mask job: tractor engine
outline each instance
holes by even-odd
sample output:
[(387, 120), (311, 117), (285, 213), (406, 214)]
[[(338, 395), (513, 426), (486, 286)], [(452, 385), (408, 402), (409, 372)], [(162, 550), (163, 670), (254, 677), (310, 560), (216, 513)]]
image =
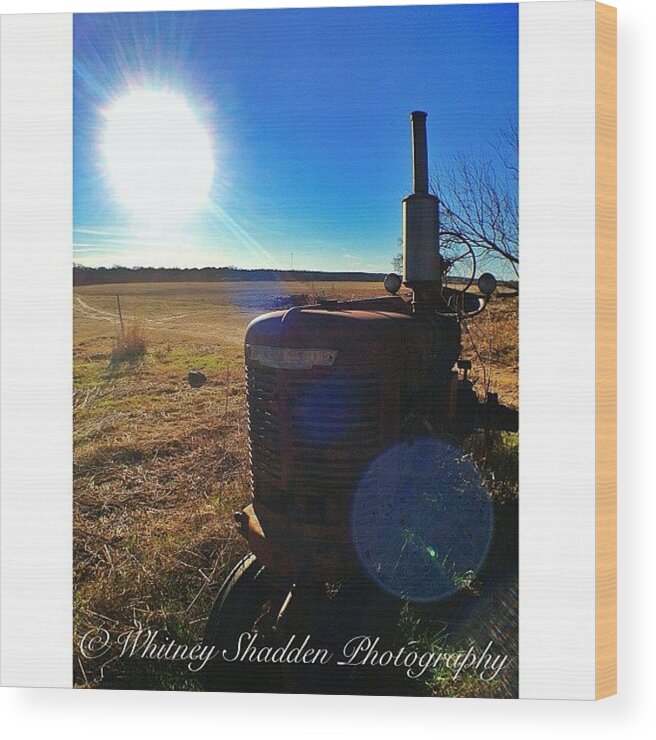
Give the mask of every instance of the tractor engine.
[(339, 303), (329, 307), (316, 305), (266, 315), (251, 323), (246, 340), (246, 352), (253, 509), (267, 538), (284, 544), (284, 553), (293, 562), (310, 562), (312, 570), (327, 576), (349, 568), (352, 563), (349, 518), (352, 495), (367, 465), (381, 453), (424, 418), (438, 421), (452, 413), (454, 399), (451, 369), (460, 353), (458, 323), (450, 319), (431, 321), (415, 319), (403, 299), (383, 298), (368, 301)]

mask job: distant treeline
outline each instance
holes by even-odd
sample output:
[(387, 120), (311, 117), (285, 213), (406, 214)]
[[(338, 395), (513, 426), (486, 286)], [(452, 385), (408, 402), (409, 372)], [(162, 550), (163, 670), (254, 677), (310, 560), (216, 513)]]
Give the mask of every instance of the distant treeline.
[(105, 267), (88, 267), (81, 265), (73, 265), (73, 285), (78, 286), (96, 284), (150, 282), (209, 282), (232, 281), (383, 281), (385, 273), (349, 272), (325, 272), (317, 271), (256, 269), (250, 270), (231, 267), (179, 268), (158, 268), (140, 267), (130, 268), (121, 266)]

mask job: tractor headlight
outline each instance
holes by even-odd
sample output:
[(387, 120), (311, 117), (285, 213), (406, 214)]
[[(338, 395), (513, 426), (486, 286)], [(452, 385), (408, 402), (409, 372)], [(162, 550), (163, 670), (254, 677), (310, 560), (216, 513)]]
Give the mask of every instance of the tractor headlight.
[(387, 292), (393, 295), (397, 293), (401, 287), (402, 283), (401, 277), (395, 273), (389, 273), (384, 279), (384, 287)]
[(486, 296), (490, 296), (497, 288), (497, 281), (495, 277), (490, 273), (484, 273), (480, 275), (477, 284), (480, 292)]

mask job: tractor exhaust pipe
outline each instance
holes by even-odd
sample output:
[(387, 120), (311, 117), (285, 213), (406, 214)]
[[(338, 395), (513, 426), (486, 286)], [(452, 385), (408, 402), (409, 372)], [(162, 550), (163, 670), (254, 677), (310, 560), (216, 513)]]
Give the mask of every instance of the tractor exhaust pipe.
[(412, 140), (413, 182), (414, 192), (403, 200), (403, 281), (405, 285), (413, 290), (413, 310), (417, 313), (427, 313), (437, 306), (441, 281), (441, 266), (439, 252), (439, 230), (438, 199), (429, 193), (427, 136), (426, 129), (427, 113), (415, 110), (411, 115)]
[(413, 179), (414, 193), (427, 195), (429, 191), (428, 188), (428, 158), (427, 141), (426, 122), (427, 114), (424, 112), (416, 111), (411, 113), (412, 138), (413, 160)]

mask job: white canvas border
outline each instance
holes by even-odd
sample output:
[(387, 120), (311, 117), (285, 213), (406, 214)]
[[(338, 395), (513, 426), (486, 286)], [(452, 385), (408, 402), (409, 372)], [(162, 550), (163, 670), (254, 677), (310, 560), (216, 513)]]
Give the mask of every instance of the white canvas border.
[(521, 284), (520, 307), (520, 398), (519, 698), (595, 699), (595, 3), (591, 0), (570, 2), (520, 3), (519, 21), (520, 217)]
[(72, 14), (3, 16), (0, 20), (0, 171), (1, 389), (2, 411), (1, 424), (0, 683), (5, 686), (72, 686), (72, 277)]

